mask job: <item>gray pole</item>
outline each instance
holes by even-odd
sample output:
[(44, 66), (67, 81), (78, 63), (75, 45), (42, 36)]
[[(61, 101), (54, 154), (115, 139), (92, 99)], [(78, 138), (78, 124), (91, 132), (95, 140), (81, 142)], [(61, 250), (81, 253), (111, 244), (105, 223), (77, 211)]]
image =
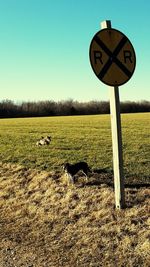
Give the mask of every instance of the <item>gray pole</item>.
[[(110, 93), (110, 101), (111, 121), (112, 140), (113, 152), (113, 159), (114, 177), (115, 197), (116, 208), (122, 209), (121, 208), (125, 207), (125, 195), (124, 184), (123, 167), (122, 146), (121, 124), (120, 113), (119, 89), (117, 85), (116, 86), (114, 87), (110, 87), (109, 91)], [(102, 29), (107, 28), (111, 28), (111, 21), (104, 21), (100, 24)]]

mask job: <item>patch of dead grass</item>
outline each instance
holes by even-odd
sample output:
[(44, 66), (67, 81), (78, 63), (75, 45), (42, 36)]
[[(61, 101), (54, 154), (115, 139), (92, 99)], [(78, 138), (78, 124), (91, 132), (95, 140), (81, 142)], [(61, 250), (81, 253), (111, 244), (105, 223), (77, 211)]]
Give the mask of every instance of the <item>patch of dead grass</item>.
[(126, 189), (126, 200), (127, 208), (120, 211), (114, 209), (114, 195), (113, 188), (106, 185), (91, 185), (78, 184), (68, 187), (61, 177), (57, 174), (49, 172), (27, 169), (25, 167), (8, 164), (1, 164), (0, 177), (0, 267), (22, 266), (51, 267), (90, 266), (94, 267), (105, 266), (148, 266), (150, 258), (149, 228), (150, 224), (149, 216), (149, 200), (148, 196), (150, 192), (150, 188)]

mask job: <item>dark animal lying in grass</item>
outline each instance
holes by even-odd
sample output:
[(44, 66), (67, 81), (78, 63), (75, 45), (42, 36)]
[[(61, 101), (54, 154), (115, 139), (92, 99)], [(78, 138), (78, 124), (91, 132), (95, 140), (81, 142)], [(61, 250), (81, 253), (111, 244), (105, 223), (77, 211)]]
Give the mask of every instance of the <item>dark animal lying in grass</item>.
[(51, 136), (47, 136), (45, 137), (41, 137), (41, 138), (38, 142), (37, 140), (36, 146), (38, 146), (49, 145), (51, 141)]
[(87, 176), (89, 171), (90, 173), (90, 169), (87, 163), (85, 162), (79, 162), (75, 164), (65, 163), (63, 166), (63, 168), (65, 172), (67, 175), (68, 179), (68, 183), (72, 183), (73, 185), (74, 181), (74, 175), (76, 175), (79, 171), (83, 171), (82, 172), (85, 176), (86, 177), (86, 181), (88, 181), (88, 177)]

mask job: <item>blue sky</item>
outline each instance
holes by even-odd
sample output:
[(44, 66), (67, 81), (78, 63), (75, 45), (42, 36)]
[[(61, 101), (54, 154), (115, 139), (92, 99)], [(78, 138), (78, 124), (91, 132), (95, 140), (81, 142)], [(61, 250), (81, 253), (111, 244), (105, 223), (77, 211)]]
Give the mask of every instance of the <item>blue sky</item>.
[(92, 39), (96, 32), (100, 30), (100, 22), (111, 19), (112, 27), (122, 31), (130, 40), (135, 48), (137, 60), (136, 70), (129, 82), (119, 88), (120, 96), (121, 101), (132, 100), (130, 101), (150, 100), (149, 86), (150, 82), (150, 73), (149, 69), (150, 63), (150, 0), (128, 0), (124, 1), (116, 0), (108, 0), (106, 1), (96, 0), (0, 0), (0, 100), (5, 99), (10, 99), (16, 102), (21, 101), (56, 100), (61, 100), (72, 99), (80, 101), (99, 100), (109, 100), (108, 87), (98, 80), (91, 68), (89, 60), (89, 47)]

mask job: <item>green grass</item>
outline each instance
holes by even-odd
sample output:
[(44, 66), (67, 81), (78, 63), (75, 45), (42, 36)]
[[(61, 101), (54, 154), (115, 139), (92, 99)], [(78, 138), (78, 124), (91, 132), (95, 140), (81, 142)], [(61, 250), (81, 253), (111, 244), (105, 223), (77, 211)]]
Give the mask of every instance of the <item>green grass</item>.
[[(98, 169), (105, 168), (109, 170), (113, 170), (112, 155), (112, 145), (111, 134), (110, 115), (98, 115), (96, 116), (84, 116), (62, 117), (31, 118), (15, 119), (0, 119), (0, 136), (1, 140), (0, 147), (0, 161), (20, 164), (25, 166), (42, 170), (55, 170), (61, 173), (61, 166), (66, 160), (73, 163), (84, 159), (93, 168)], [(133, 180), (143, 181), (149, 177), (149, 161), (148, 157), (150, 149), (150, 130), (149, 128), (150, 116), (147, 112), (142, 114), (123, 114), (122, 117), (123, 154), (124, 160), (124, 171), (126, 177), (132, 176)], [(52, 135), (52, 141), (50, 146), (42, 147), (36, 147), (35, 145), (37, 140), (42, 136), (46, 136), (47, 135)]]

